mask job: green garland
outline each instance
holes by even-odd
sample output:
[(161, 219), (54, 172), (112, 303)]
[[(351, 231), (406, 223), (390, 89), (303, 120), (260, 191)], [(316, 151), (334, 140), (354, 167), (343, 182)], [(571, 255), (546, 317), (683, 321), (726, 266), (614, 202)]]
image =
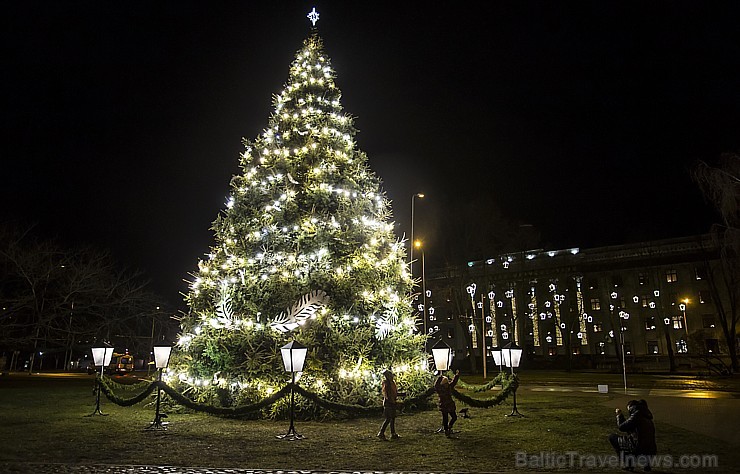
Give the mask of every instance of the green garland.
[(159, 385), (174, 401), (188, 408), (198, 411), (200, 411), (215, 415), (236, 417), (248, 414), (254, 412), (271, 405), (290, 393), (290, 383), (277, 392), (255, 403), (236, 407), (217, 407), (194, 402), (160, 381), (155, 383)]
[(515, 374), (511, 376), (507, 376), (503, 382), (501, 391), (493, 397), (486, 399), (476, 399), (460, 393), (454, 388), (452, 391), (453, 396), (463, 402), (472, 407), (481, 408), (489, 408), (500, 404), (512, 393), (517, 391), (519, 384), (518, 379)]
[(496, 385), (503, 385), (505, 381), (511, 377), (504, 372), (501, 372), (489, 382), (483, 385), (472, 385), (468, 384), (461, 380), (459, 380), (458, 385), (462, 388), (470, 391), (477, 392), (481, 392), (490, 390)]
[[(132, 406), (143, 401), (157, 388), (161, 389), (177, 403), (193, 410), (220, 416), (238, 417), (257, 411), (273, 404), (290, 393), (292, 388), (303, 397), (328, 410), (345, 412), (357, 416), (366, 415), (375, 415), (382, 412), (382, 406), (367, 406), (343, 404), (324, 399), (298, 385), (289, 383), (280, 390), (256, 403), (234, 407), (220, 407), (194, 402), (161, 381), (151, 381), (141, 393), (131, 398), (126, 399), (118, 396), (114, 393), (112, 385), (118, 385), (106, 378), (97, 377), (96, 381), (100, 386), (103, 394), (112, 402), (121, 406)], [(517, 390), (519, 383), (516, 375), (508, 376), (502, 373), (486, 385), (474, 386), (461, 382), (463, 388), (478, 392), (489, 389), (496, 383), (502, 383), (502, 390), (495, 396), (484, 400), (472, 398), (453, 389), (452, 393), (454, 397), (472, 407), (487, 408), (501, 404), (511, 393)], [(409, 408), (417, 406), (436, 392), (433, 386), (415, 397), (402, 401), (399, 405), (404, 408)], [(143, 387), (144, 383), (138, 385)]]
[(113, 377), (104, 376), (103, 378), (108, 386), (112, 389), (118, 391), (136, 391), (144, 389), (150, 385), (152, 381), (146, 380), (142, 380), (136, 383), (129, 384), (125, 384), (117, 382)]
[(100, 387), (103, 394), (112, 402), (120, 406), (132, 406), (141, 402), (153, 391), (157, 383), (158, 382), (152, 382), (139, 394), (131, 398), (126, 399), (118, 396), (114, 393), (109, 379), (105, 378), (97, 377), (96, 382)]

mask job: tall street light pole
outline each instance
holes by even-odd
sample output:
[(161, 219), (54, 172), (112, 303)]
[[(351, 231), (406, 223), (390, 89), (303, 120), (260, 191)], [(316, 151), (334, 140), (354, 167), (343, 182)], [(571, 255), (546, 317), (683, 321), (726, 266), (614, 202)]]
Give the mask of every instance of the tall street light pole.
[(423, 294), (422, 303), (423, 309), (422, 313), (423, 321), (424, 334), (427, 335), (427, 309), (426, 298), (425, 275), (425, 255), (422, 241), (416, 239), (413, 246), (421, 250), (422, 254), (422, 296)]
[(422, 193), (419, 193), (412, 195), (411, 206), (411, 239), (410, 254), (409, 258), (411, 278), (413, 279), (413, 261), (414, 237), (414, 221), (415, 199), (418, 198), (423, 198), (426, 196)]

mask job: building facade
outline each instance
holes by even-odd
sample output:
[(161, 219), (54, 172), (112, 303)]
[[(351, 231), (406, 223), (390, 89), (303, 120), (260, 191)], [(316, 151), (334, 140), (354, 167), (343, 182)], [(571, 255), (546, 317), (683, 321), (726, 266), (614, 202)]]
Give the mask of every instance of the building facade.
[(717, 306), (712, 295), (708, 274), (711, 267), (719, 262), (719, 253), (709, 235), (588, 249), (534, 250), (503, 255), (425, 274), (418, 310), (424, 311), (424, 329), (432, 340), (442, 339), (455, 349), (458, 359), (474, 356), (478, 359), (491, 348), (514, 342), (523, 348), (529, 362), (543, 366), (620, 366), (622, 361), (645, 368), (667, 368), (669, 364), (694, 366), (699, 363), (691, 357), (727, 354), (727, 346), (719, 323)]

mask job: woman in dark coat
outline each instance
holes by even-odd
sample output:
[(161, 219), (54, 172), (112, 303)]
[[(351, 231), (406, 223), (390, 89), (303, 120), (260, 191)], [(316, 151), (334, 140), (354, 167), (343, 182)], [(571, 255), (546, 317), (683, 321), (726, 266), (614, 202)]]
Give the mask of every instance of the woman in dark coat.
[[(653, 416), (649, 409), (645, 400), (631, 400), (627, 405), (629, 416), (626, 420), (624, 414), (617, 407), (616, 412), (617, 425), (619, 430), (629, 434), (623, 435), (611, 434), (608, 439), (618, 455), (626, 454), (636, 456), (646, 456), (646, 461), (645, 470), (650, 471), (649, 457), (657, 454), (657, 449)], [(632, 468), (634, 463), (628, 463), (625, 467)]]
[(446, 436), (449, 437), (452, 435), (452, 427), (457, 419), (456, 410), (456, 405), (452, 397), (452, 391), (459, 379), (459, 370), (457, 370), (452, 381), (450, 381), (446, 376), (441, 376), (436, 380), (434, 388), (439, 397), (439, 409), (442, 414), (444, 431)]
[(383, 374), (385, 378), (382, 383), (383, 408), (384, 420), (377, 437), (386, 441), (385, 430), (390, 425), (391, 439), (397, 439), (401, 437), (396, 433), (395, 425), (397, 398), (400, 395), (394, 378), (394, 374), (389, 370), (385, 370)]

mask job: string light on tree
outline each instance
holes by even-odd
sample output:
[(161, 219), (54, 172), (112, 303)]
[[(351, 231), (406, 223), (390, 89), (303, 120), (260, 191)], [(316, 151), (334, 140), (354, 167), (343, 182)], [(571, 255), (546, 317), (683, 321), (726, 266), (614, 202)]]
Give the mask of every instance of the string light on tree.
[[(417, 332), (409, 296), (413, 283), (407, 267), (404, 245), (393, 233), (390, 206), (379, 180), (369, 168), (367, 155), (356, 147), (354, 118), (343, 111), (333, 68), (315, 28), (290, 63), (287, 83), (273, 98), (273, 110), (264, 129), (252, 140), (247, 140), (238, 158), (241, 172), (232, 178), (224, 207), (212, 225), (215, 242), (198, 264), (191, 280), (187, 301), (191, 311), (181, 319), (181, 332), (171, 367), (171, 378), (189, 387), (194, 398), (206, 399), (222, 388), (231, 394), (227, 398), (245, 403), (264, 397), (285, 382), (278, 348), (292, 339), (322, 351), (320, 364), (309, 354), (300, 384), (318, 389), (344, 403), (376, 404), (379, 397), (380, 374), (386, 367), (399, 367), (397, 383), (424, 388), (430, 380), (423, 349), (425, 336)], [(307, 16), (314, 28), (320, 16), (314, 8)]]

